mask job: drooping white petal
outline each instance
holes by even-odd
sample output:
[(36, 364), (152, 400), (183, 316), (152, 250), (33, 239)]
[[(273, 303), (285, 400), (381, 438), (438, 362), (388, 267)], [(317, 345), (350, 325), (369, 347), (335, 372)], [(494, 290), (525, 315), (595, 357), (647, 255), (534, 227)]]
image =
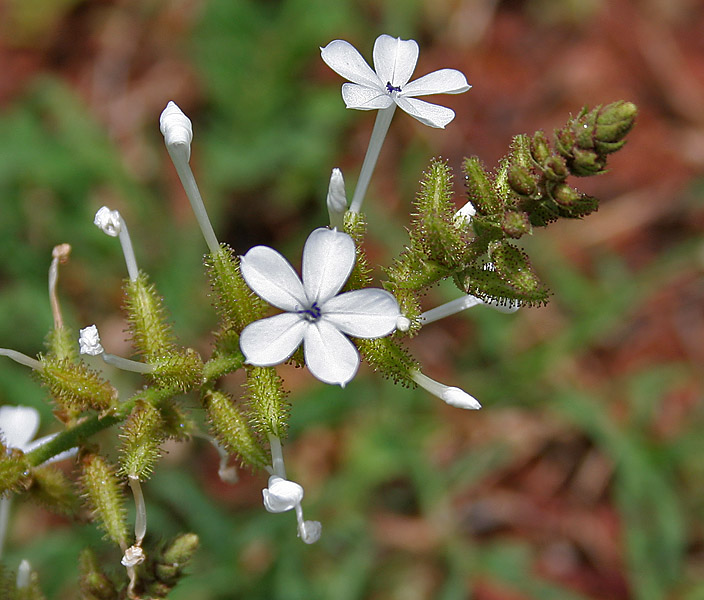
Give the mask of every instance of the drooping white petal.
[(331, 323), (342, 332), (355, 337), (364, 338), (374, 338), (386, 336), (395, 329), (400, 312), (400, 308), (396, 299), (392, 294), (385, 290), (376, 288), (349, 291), (334, 297), (323, 304), (321, 308), (323, 314), (322, 318)]
[(259, 366), (271, 366), (282, 363), (290, 357), (303, 340), (305, 331), (309, 326), (309, 322), (296, 313), (287, 312), (251, 323), (245, 327), (240, 336), (240, 348), (245, 357), (247, 363)]
[(322, 319), (308, 326), (304, 335), (304, 356), (307, 367), (314, 376), (325, 383), (343, 386), (351, 380), (356, 374), (360, 361), (358, 353), (353, 343), (333, 325)]
[(348, 279), (354, 265), (356, 255), (354, 242), (350, 236), (342, 232), (325, 228), (318, 228), (311, 233), (304, 246), (302, 262), (302, 272), (303, 284), (309, 307), (315, 302), (320, 305), (338, 293)]
[(384, 86), (388, 81), (392, 86), (403, 88), (410, 78), (416, 66), (419, 50), (418, 44), (413, 40), (404, 40), (384, 34), (378, 37), (374, 44), (373, 59), (376, 72)]
[(258, 295), (270, 304), (287, 311), (295, 311), (305, 307), (307, 301), (303, 286), (298, 275), (289, 262), (278, 252), (267, 246), (257, 246), (250, 249), (241, 259), (240, 266), (242, 275), (249, 287)]
[(263, 500), (265, 508), (268, 512), (276, 513), (285, 512), (292, 509), (302, 501), (304, 494), (303, 488), (297, 483), (282, 478), (278, 476), (271, 476), (268, 481), (268, 487), (262, 490)]
[(340, 75), (346, 79), (355, 83), (371, 87), (381, 88), (385, 83), (380, 82), (379, 78), (356, 49), (352, 45), (345, 41), (341, 40), (334, 40), (325, 47), (321, 49), (321, 56), (324, 62)]
[(0, 432), (5, 444), (9, 448), (16, 448), (25, 451), (30, 441), (35, 435), (38, 429), (40, 420), (39, 414), (34, 408), (23, 406), (6, 406), (0, 407)]
[(342, 96), (347, 108), (353, 109), (364, 110), (384, 109), (392, 105), (394, 101), (387, 92), (374, 87), (373, 88), (353, 83), (345, 83), (342, 87)]
[(443, 93), (452, 94), (457, 94), (465, 92), (471, 88), (462, 72), (454, 69), (442, 69), (428, 74), (413, 81), (404, 86), (401, 95), (408, 97)]
[(453, 120), (455, 115), (454, 111), (448, 108), (413, 98), (401, 96), (397, 96), (395, 100), (398, 106), (407, 113), (426, 125), (437, 128), (444, 128), (447, 124)]

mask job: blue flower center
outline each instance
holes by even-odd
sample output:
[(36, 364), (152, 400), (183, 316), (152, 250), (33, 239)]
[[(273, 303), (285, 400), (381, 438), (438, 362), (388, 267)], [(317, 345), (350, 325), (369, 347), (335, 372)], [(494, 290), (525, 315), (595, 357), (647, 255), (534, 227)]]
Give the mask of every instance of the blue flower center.
[(310, 322), (315, 322), (320, 319), (321, 315), (321, 310), (316, 301), (309, 308), (297, 311), (297, 315), (298, 314), (302, 315), (304, 319)]
[(394, 86), (389, 82), (386, 83), (386, 88), (389, 94), (393, 93), (394, 92), (401, 92), (401, 87), (399, 86)]

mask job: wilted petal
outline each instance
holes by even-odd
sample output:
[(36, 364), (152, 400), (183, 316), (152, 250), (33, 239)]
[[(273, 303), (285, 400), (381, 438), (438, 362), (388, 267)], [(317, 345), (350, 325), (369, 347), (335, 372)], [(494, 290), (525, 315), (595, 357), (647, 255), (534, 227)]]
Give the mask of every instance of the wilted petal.
[(2, 406), (0, 409), (0, 433), (7, 448), (16, 448), (25, 451), (30, 441), (35, 435), (38, 429), (40, 420), (39, 414), (34, 408), (23, 406)]
[(384, 109), (392, 105), (393, 101), (389, 94), (375, 87), (373, 88), (361, 85), (350, 83), (345, 83), (342, 87), (342, 96), (347, 108), (353, 109), (364, 110)]
[(330, 323), (322, 319), (308, 326), (304, 335), (304, 352), (305, 362), (311, 373), (317, 378), (325, 383), (336, 384), (343, 386), (355, 376), (360, 362), (359, 355), (351, 341), (347, 338)]
[(266, 246), (256, 246), (249, 250), (241, 259), (241, 273), (247, 284), (254, 292), (266, 301), (275, 306), (284, 310), (291, 311), (300, 310), (306, 303), (306, 296), (300, 278), (288, 261), (278, 252)]
[(400, 310), (396, 298), (388, 291), (377, 288), (369, 288), (343, 293), (329, 300), (322, 305), (323, 319), (331, 323), (342, 332), (355, 337), (364, 338), (374, 338), (386, 336), (395, 329)]
[(352, 45), (345, 41), (341, 40), (334, 40), (325, 47), (321, 49), (321, 56), (325, 63), (336, 72), (343, 77), (355, 83), (371, 87), (379, 87), (383, 85), (377, 76), (361, 55)]
[(247, 363), (259, 366), (271, 366), (282, 363), (290, 357), (303, 340), (305, 330), (310, 324), (295, 313), (283, 313), (275, 316), (253, 322), (246, 326), (240, 336), (240, 348), (245, 357)]
[(444, 128), (448, 123), (452, 121), (455, 115), (454, 111), (448, 108), (412, 98), (400, 96), (394, 98), (398, 106), (407, 113), (426, 125), (437, 128)]
[(411, 82), (404, 86), (402, 92), (402, 96), (417, 96), (443, 93), (456, 94), (465, 92), (471, 88), (466, 79), (463, 73), (454, 69), (442, 69), (437, 71), (430, 73)]
[(381, 79), (382, 85), (386, 85), (387, 82), (396, 87), (403, 87), (409, 80), (416, 66), (419, 50), (418, 44), (413, 40), (403, 40), (385, 34), (378, 37), (374, 44), (373, 55), (374, 65), (379, 78)]
[(339, 292), (347, 280), (353, 268), (356, 256), (354, 241), (347, 234), (326, 228), (318, 228), (311, 233), (304, 246), (302, 262), (302, 276), (305, 293), (310, 307), (316, 301), (320, 305)]

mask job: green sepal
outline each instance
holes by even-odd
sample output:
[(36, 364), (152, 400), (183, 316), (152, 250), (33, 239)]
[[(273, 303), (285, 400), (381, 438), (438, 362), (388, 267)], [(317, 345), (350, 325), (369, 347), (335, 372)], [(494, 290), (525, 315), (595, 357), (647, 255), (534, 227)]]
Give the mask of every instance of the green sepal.
[(527, 299), (539, 298), (543, 285), (533, 270), (528, 256), (524, 251), (505, 241), (493, 244), (490, 248), (489, 256), (497, 274), (508, 286)]
[(81, 595), (81, 600), (118, 600), (118, 593), (115, 585), (102, 570), (99, 565), (98, 560), (93, 551), (89, 548), (84, 548), (79, 555), (79, 583)]
[(462, 228), (458, 227), (454, 218), (456, 210), (452, 201), (452, 171), (445, 161), (433, 160), (421, 181), (421, 188), (415, 200), (416, 213), (414, 217), (410, 234), (413, 248), (421, 248), (426, 257), (449, 268), (454, 267), (462, 248), (467, 243), (462, 234)]
[(193, 348), (186, 348), (185, 350), (154, 358), (148, 362), (155, 369), (147, 376), (162, 386), (177, 389), (184, 393), (202, 384), (203, 370), (204, 366), (200, 356)]
[(125, 476), (137, 478), (142, 482), (149, 477), (154, 466), (161, 456), (160, 446), (164, 438), (162, 418), (158, 409), (151, 403), (142, 399), (138, 399), (124, 426), (120, 436), (122, 443), (120, 454), (121, 471)]
[(264, 468), (269, 462), (268, 455), (254, 433), (247, 420), (229, 395), (218, 390), (207, 390), (203, 395), (203, 402), (215, 436), (228, 451), (229, 453), (238, 455), (242, 463), (255, 468)]
[(66, 358), (60, 358), (52, 356), (40, 356), (39, 359), (42, 364), (43, 368), (34, 372), (37, 377), (47, 388), (60, 410), (68, 416), (73, 417), (90, 408), (105, 411), (116, 404), (118, 397), (117, 390), (108, 382), (100, 377), (97, 372), (92, 370), (83, 361), (73, 362)]
[(370, 286), (372, 281), (371, 274), (372, 270), (369, 266), (363, 244), (366, 233), (366, 221), (363, 213), (354, 213), (348, 210), (344, 216), (344, 228), (346, 233), (352, 237), (355, 243), (356, 258), (353, 269), (345, 285), (344, 290), (349, 290), (362, 289)]
[(127, 547), (127, 526), (125, 516), (125, 500), (120, 482), (117, 477), (115, 468), (99, 455), (88, 453), (81, 458), (81, 474), (80, 481), (83, 493), (92, 511), (93, 517), (111, 540), (122, 548)]
[(463, 168), (468, 198), (472, 203), (479, 215), (490, 215), (502, 212), (502, 204), (496, 192), (491, 178), (478, 157), (474, 156), (465, 159), (463, 162)]
[(25, 459), (23, 451), (16, 449), (8, 449), (0, 441), (0, 496), (4, 496), (8, 493), (17, 493), (25, 490), (31, 482), (31, 476), (29, 464)]
[(233, 329), (236, 333), (240, 333), (247, 324), (260, 318), (266, 313), (267, 305), (263, 300), (253, 293), (241, 276), (239, 258), (231, 247), (223, 243), (219, 252), (208, 254), (205, 259), (205, 265), (210, 281), (212, 293), (212, 301), (225, 327)]
[(127, 280), (124, 287), (125, 293), (125, 307), (131, 339), (137, 353), (143, 356), (147, 362), (172, 353), (176, 351), (175, 336), (171, 326), (168, 321), (162, 297), (158, 293), (154, 284), (149, 283), (147, 275), (141, 272), (136, 280)]
[(65, 327), (52, 329), (48, 335), (46, 341), (46, 346), (48, 351), (48, 355), (57, 359), (65, 359), (71, 362), (75, 362), (79, 360), (77, 338), (72, 330)]
[(47, 508), (61, 514), (71, 514), (76, 511), (78, 500), (72, 483), (62, 471), (52, 466), (43, 466), (32, 469), (32, 482), (28, 489), (29, 496)]
[(527, 213), (518, 211), (506, 211), (502, 217), (501, 222), (501, 229), (506, 236), (517, 239), (526, 234), (532, 234), (532, 228), (529, 216)]
[(185, 533), (177, 536), (159, 552), (155, 560), (155, 565), (154, 572), (158, 581), (168, 586), (173, 587), (178, 581), (182, 575), (184, 570), (197, 551), (199, 546), (199, 537), (194, 533)]
[(248, 401), (250, 408), (250, 420), (254, 428), (261, 434), (267, 435), (271, 434), (279, 438), (285, 438), (290, 406), (286, 399), (288, 393), (284, 390), (282, 379), (278, 376), (274, 367), (266, 367), (248, 366), (246, 372), (245, 392), (244, 396)]
[(359, 350), (365, 361), (376, 371), (402, 385), (416, 387), (410, 376), (410, 371), (419, 369), (419, 365), (406, 348), (401, 345), (395, 338), (388, 337), (370, 339), (354, 338), (353, 341)]
[(539, 306), (547, 303), (549, 292), (546, 288), (542, 288), (531, 294), (522, 293), (506, 282), (496, 271), (489, 268), (475, 267), (469, 267), (462, 272), (457, 274), (455, 278), (456, 286), (467, 294), (471, 294), (486, 302), (495, 302), (504, 306), (514, 302), (521, 306)]

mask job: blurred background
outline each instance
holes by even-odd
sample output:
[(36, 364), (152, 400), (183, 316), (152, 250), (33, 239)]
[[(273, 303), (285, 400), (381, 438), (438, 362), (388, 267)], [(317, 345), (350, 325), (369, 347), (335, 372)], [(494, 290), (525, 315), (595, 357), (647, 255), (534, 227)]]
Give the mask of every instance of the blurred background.
[[(139, 262), (164, 295), (181, 341), (207, 355), (215, 320), (200, 262), (206, 248), (164, 148), (157, 120), (168, 100), (175, 100), (194, 122), (192, 165), (219, 237), (241, 252), (258, 243), (273, 245), (297, 264), (309, 230), (327, 223), (325, 196), (331, 168), (342, 167), (351, 194), (375, 115), (345, 109), (339, 93), (342, 80), (321, 62), (318, 49), (337, 37), (351, 41), (370, 61), (373, 41), (381, 32), (418, 40), (421, 50), (416, 76), (444, 67), (461, 69), (474, 87), (466, 94), (436, 98), (458, 114), (445, 131), (431, 130), (398, 111), (364, 205), (370, 222), (367, 249), (374, 263), (384, 265), (404, 246), (411, 202), (430, 157), (443, 156), (456, 170), (457, 205), (463, 204), (461, 157), (478, 154), (490, 168), (506, 153), (513, 135), (558, 127), (581, 108), (626, 99), (641, 110), (626, 147), (611, 158), (608, 174), (573, 184), (603, 200), (600, 211), (580, 222), (560, 223), (536, 232), (527, 247), (537, 271), (555, 292), (549, 306), (504, 316), (484, 307), (428, 326), (409, 345), (430, 376), (468, 390), (485, 405), (479, 413), (454, 410), (425, 393), (396, 387), (365, 369), (345, 390), (323, 385), (303, 370), (280, 369), (291, 392), (291, 428), (286, 450), (289, 475), (306, 487), (305, 516), (323, 522), (323, 539), (310, 548), (295, 537), (293, 514), (267, 515), (260, 502), (266, 474), (244, 472), (236, 486), (219, 482), (215, 450), (199, 442), (171, 446), (146, 488), (150, 543), (185, 530), (200, 534), (202, 548), (173, 599), (208, 600), (249, 599), (701, 600), (704, 596), (704, 412), (701, 383), (704, 352), (704, 4), (699, 0), (220, 0), (5, 0), (0, 5), (0, 345), (35, 355), (52, 324), (45, 282), (53, 245), (67, 241), (74, 247), (70, 262), (61, 269), (60, 290), (65, 319), (76, 329), (97, 322), (107, 351), (129, 356), (120, 309), (124, 266), (118, 243), (91, 225), (94, 213), (103, 204), (119, 209), (128, 223)], [(92, 525), (60, 518), (32, 504), (16, 502), (5, 562), (14, 569), (21, 558), (29, 558), (49, 599), (77, 598), (76, 559), (81, 546), (92, 545), (116, 573), (120, 556)], [(20, 365), (1, 360), (0, 403), (33, 405), (43, 412), (43, 433), (57, 429), (42, 389)], [(429, 307), (458, 295), (442, 285), (426, 296)], [(118, 382), (128, 394), (137, 381)]]

